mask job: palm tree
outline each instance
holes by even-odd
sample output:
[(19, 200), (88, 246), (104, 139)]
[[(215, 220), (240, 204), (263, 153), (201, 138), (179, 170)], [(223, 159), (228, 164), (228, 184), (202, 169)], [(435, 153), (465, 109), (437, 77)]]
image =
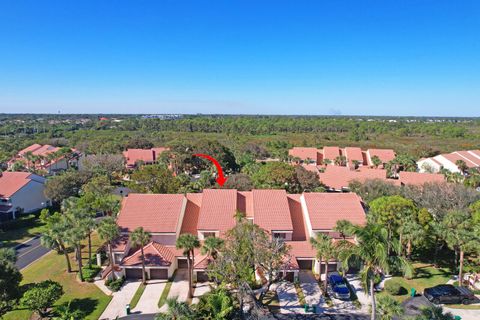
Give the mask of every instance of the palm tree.
[(468, 166), (464, 160), (458, 159), (460, 160), (456, 160), (455, 164), (458, 168), (462, 174), (463, 175), (465, 175), (468, 169)]
[(79, 320), (84, 318), (84, 315), (82, 311), (78, 309), (73, 309), (71, 305), (72, 300), (67, 303), (61, 305), (57, 307), (56, 306), (55, 313), (58, 315), (52, 319), (54, 320)]
[(142, 269), (142, 281), (145, 285), (146, 281), (145, 262), (144, 250), (144, 246), (149, 242), (151, 238), (151, 234), (143, 229), (143, 227), (138, 227), (131, 233), (130, 238), (132, 244), (140, 246), (141, 253)]
[(115, 262), (113, 253), (113, 249), (114, 241), (120, 236), (119, 228), (116, 223), (114, 217), (107, 217), (99, 224), (98, 231), (100, 238), (108, 243), (109, 257), (113, 277), (115, 278), (114, 267)]
[(216, 259), (218, 252), (218, 251), (222, 246), (224, 242), (222, 239), (215, 237), (207, 237), (205, 240), (201, 249), (201, 253), (204, 255), (208, 255), (214, 259)]
[(193, 311), (187, 303), (183, 302), (178, 302), (177, 297), (173, 297), (175, 298), (170, 298), (166, 300), (166, 302), (168, 309), (166, 313), (161, 313), (156, 316), (154, 320), (188, 320), (196, 318)]
[(325, 264), (324, 273), (325, 278), (324, 283), (325, 292), (327, 291), (328, 279), (328, 264), (331, 259), (335, 256), (335, 247), (331, 237), (323, 233), (317, 233), (316, 237), (311, 237), (310, 242), (317, 251), (317, 257), (321, 264), (323, 259)]
[(377, 310), (380, 320), (391, 320), (404, 314), (404, 310), (401, 304), (392, 297), (388, 295), (379, 296), (377, 300), (378, 305)]
[(193, 297), (193, 291), (192, 278), (193, 274), (194, 256), (194, 249), (200, 247), (200, 243), (197, 237), (189, 233), (180, 235), (176, 242), (177, 249), (183, 249), (183, 254), (187, 257), (188, 269), (189, 290), (188, 295), (189, 299)]
[(85, 230), (83, 227), (75, 226), (75, 224), (70, 222), (72, 227), (67, 231), (66, 236), (66, 242), (74, 246), (75, 250), (75, 255), (78, 266), (79, 277), (81, 282), (85, 281), (84, 280), (82, 267), (83, 268), (81, 248), (81, 242), (86, 236)]
[(404, 253), (403, 252), (403, 241), (406, 241), (406, 259), (410, 259), (411, 256), (413, 243), (418, 242), (419, 239), (423, 239), (426, 233), (425, 229), (416, 221), (413, 219), (408, 219), (402, 223), (399, 227), (398, 231), (401, 235), (400, 246), (400, 254)]
[(353, 166), (353, 167), (355, 170), (358, 169), (361, 162), (357, 160), (352, 160), (351, 162)]
[(346, 166), (347, 160), (345, 156), (341, 155), (339, 156), (337, 156), (334, 161), (335, 165), (342, 166)]
[[(353, 226), (353, 234), (356, 239), (356, 244), (341, 254), (340, 255), (346, 265), (351, 260), (359, 260), (363, 265), (360, 275), (366, 292), (370, 291), (369, 293), (371, 300), (371, 319), (375, 320), (377, 312), (376, 307), (375, 292), (374, 288), (375, 284), (375, 278), (382, 275), (384, 273), (388, 273), (393, 264), (401, 268), (407, 276), (411, 276), (411, 267), (403, 258), (396, 256), (390, 256), (388, 253), (388, 231), (380, 225), (374, 224), (368, 224), (365, 226)], [(392, 247), (398, 251), (398, 240), (392, 239)]]
[(421, 315), (418, 316), (413, 319), (418, 320), (454, 320), (454, 316), (449, 312), (445, 313), (443, 312), (443, 308), (440, 306), (431, 305), (421, 310)]
[(338, 220), (333, 230), (341, 234), (339, 235), (345, 240), (347, 236), (351, 236), (353, 226), (351, 222), (347, 220)]
[(67, 248), (65, 245), (65, 240), (67, 236), (67, 232), (69, 229), (68, 225), (65, 220), (64, 216), (62, 216), (58, 213), (53, 215), (47, 225), (46, 231), (42, 234), (41, 238), (41, 242), (43, 246), (53, 249), (57, 249), (63, 253), (66, 260), (67, 272), (71, 274), (72, 270)]

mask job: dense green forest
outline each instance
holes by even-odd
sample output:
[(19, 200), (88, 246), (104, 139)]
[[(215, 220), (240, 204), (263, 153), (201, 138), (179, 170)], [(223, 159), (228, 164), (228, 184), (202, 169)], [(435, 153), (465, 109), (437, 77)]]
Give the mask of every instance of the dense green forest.
[(142, 147), (134, 141), (146, 141), (156, 146), (171, 146), (187, 141), (192, 145), (197, 141), (217, 141), (226, 146), (238, 157), (244, 150), (257, 146), (266, 151), (265, 156), (282, 157), (291, 146), (309, 146), (320, 147), (327, 145), (392, 148), (399, 153), (407, 153), (415, 157), (430, 156), (440, 152), (448, 152), (461, 149), (474, 149), (480, 147), (480, 120), (476, 118), (418, 118), (331, 116), (286, 116), (202, 115), (174, 115), (153, 117), (134, 115), (62, 115), (2, 114), (0, 118), (0, 161), (5, 161), (18, 151), (34, 142), (73, 147), (90, 154), (107, 153), (119, 153), (127, 147)]

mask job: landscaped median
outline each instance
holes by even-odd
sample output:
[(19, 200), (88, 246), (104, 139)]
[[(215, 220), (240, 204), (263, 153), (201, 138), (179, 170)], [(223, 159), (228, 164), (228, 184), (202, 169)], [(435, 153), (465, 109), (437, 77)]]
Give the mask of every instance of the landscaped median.
[(132, 311), (137, 305), (144, 291), (145, 291), (146, 285), (142, 283), (140, 285), (135, 293), (135, 294), (130, 302), (130, 307)]
[[(26, 285), (30, 283), (38, 282), (49, 279), (58, 282), (63, 286), (64, 294), (55, 305), (58, 306), (71, 301), (71, 308), (81, 310), (84, 314), (86, 320), (97, 320), (112, 298), (104, 294), (95, 284), (87, 282), (80, 282), (77, 278), (77, 272), (66, 273), (65, 259), (63, 255), (52, 251), (21, 271), (23, 278), (22, 285)], [(6, 314), (3, 319), (10, 320), (22, 320), (29, 319), (32, 313), (31, 311), (26, 309), (19, 305), (17, 309)], [(97, 236), (92, 237), (94, 250), (99, 246), (100, 242)], [(84, 258), (87, 258), (87, 248), (84, 246), (83, 251)], [(70, 255), (72, 266), (75, 266), (72, 253)]]

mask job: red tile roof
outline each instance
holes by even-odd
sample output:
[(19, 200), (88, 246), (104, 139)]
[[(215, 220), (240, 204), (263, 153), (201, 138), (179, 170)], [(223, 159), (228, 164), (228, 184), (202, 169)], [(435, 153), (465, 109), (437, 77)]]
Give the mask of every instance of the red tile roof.
[(141, 226), (147, 231), (153, 233), (175, 233), (181, 221), (179, 220), (185, 197), (181, 194), (134, 194), (130, 193), (129, 196), (124, 198), (122, 204), (122, 208), (118, 216), (117, 223), (124, 232), (131, 232), (136, 228)]
[(386, 170), (380, 169), (373, 169), (362, 167), (356, 170), (353, 170), (347, 167), (337, 166), (327, 166), (324, 172), (319, 172), (319, 178), (322, 183), (331, 188), (336, 190), (340, 190), (348, 187), (351, 181), (356, 180), (362, 182), (368, 179), (378, 179), (387, 180), (386, 175)]
[(289, 150), (289, 155), (292, 157), (296, 157), (304, 161), (308, 159), (318, 162), (320, 153), (318, 149), (317, 148), (307, 147), (295, 147)]
[[(391, 149), (368, 149), (367, 151), (368, 155), (369, 153), (370, 159), (375, 156), (376, 156), (383, 162), (381, 163), (386, 163), (394, 159), (395, 157), (395, 152)], [(369, 165), (373, 165), (374, 164), (370, 161)]]
[(344, 149), (344, 153), (347, 159), (347, 161), (351, 163), (353, 160), (359, 161), (360, 164), (364, 164), (364, 160), (361, 148), (355, 147), (347, 147)]
[(31, 181), (31, 173), (25, 172), (4, 172), (0, 174), (0, 197), (9, 198)]
[(473, 154), (478, 158), (480, 159), (480, 150), (469, 150), (469, 152)]
[(138, 162), (141, 161), (145, 163), (150, 163), (154, 162), (154, 155), (152, 150), (150, 149), (129, 149), (123, 153), (128, 165), (134, 165)]
[[(159, 266), (167, 267), (171, 265), (175, 258), (175, 256), (170, 249), (156, 242), (151, 242), (144, 247), (145, 265), (158, 267)], [(141, 266), (142, 263), (141, 258), (141, 250), (139, 249), (132, 254), (124, 258), (121, 263), (122, 266)]]
[(32, 152), (42, 147), (42, 145), (38, 144), (34, 144), (18, 152), (18, 154), (22, 156), (23, 155), (28, 152)]
[(200, 255), (195, 256), (194, 261), (195, 262), (194, 269), (198, 269), (203, 270), (207, 269), (208, 265), (214, 260), (212, 258), (206, 255), (198, 254)]
[(303, 213), (301, 205), (300, 194), (287, 194), (288, 201), (291, 217), (292, 225), (293, 227), (292, 240), (297, 241), (307, 240), (307, 228), (304, 220)]
[(476, 167), (480, 166), (480, 159), (473, 155), (467, 151), (456, 151), (455, 154), (457, 154), (466, 159), (464, 161), (468, 160), (469, 161), (473, 163), (475, 167)]
[(401, 183), (407, 185), (407, 184), (414, 185), (422, 185), (428, 182), (445, 182), (445, 177), (441, 174), (422, 173), (414, 172), (403, 172), (403, 171), (399, 173), (399, 179)]
[(269, 232), (274, 231), (293, 231), (293, 229), (287, 196), (286, 191), (284, 190), (253, 190), (253, 199), (254, 223)]
[(461, 160), (465, 162), (468, 168), (472, 168), (477, 166), (477, 165), (469, 160), (464, 158), (458, 154), (456, 153), (451, 153), (449, 154), (444, 154), (440, 155), (442, 156), (451, 162), (456, 165), (456, 161)]
[(51, 146), (52, 145), (44, 145), (39, 148), (33, 151), (32, 154), (35, 155), (41, 156), (45, 156), (51, 153), (54, 153), (60, 150), (60, 148)]
[(129, 239), (129, 235), (121, 235), (121, 236), (117, 238), (114, 242), (112, 246), (112, 250), (115, 252), (125, 252), (126, 249), (128, 244)]
[(315, 258), (317, 253), (316, 252), (316, 251), (312, 246), (309, 240), (310, 239), (303, 241), (288, 241), (284, 242), (290, 247), (289, 253), (293, 256), (299, 258)]
[(335, 146), (325, 146), (323, 149), (323, 159), (328, 159), (332, 161), (334, 161), (336, 157), (340, 156), (341, 154), (340, 148)]
[(332, 230), (338, 220), (348, 220), (354, 224), (364, 224), (366, 221), (366, 216), (359, 197), (354, 193), (303, 193), (311, 224), (313, 230)]
[(241, 212), (245, 213), (246, 217), (249, 218), (253, 218), (254, 216), (253, 200), (253, 196), (252, 191), (238, 191), (237, 204), (237, 209)]
[(204, 189), (203, 194), (202, 205), (200, 209), (198, 224), (198, 230), (216, 230), (224, 232), (234, 227), (235, 225), (235, 216), (237, 208), (237, 191), (230, 189)]
[(185, 196), (187, 197), (187, 202), (183, 221), (181, 231), (181, 233), (189, 233), (197, 236), (197, 228), (200, 210), (202, 202), (202, 193), (189, 193)]

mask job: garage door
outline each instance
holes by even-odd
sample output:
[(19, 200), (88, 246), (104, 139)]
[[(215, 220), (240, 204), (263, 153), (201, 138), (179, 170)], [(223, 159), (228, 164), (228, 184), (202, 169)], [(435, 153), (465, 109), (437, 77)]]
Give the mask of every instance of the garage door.
[(126, 273), (126, 278), (129, 279), (142, 279), (142, 269), (125, 269)]
[(312, 270), (313, 264), (313, 260), (299, 260), (297, 259), (298, 264), (300, 269), (305, 270)]
[[(337, 263), (332, 263), (328, 264), (328, 271), (330, 272), (337, 271)], [(325, 271), (325, 265), (323, 264), (322, 263), (320, 272), (323, 274)]]
[(207, 282), (209, 281), (207, 273), (204, 271), (200, 271), (198, 272), (197, 273), (197, 282)]
[(150, 269), (150, 279), (168, 279), (168, 269)]
[(292, 282), (294, 281), (294, 272), (286, 272), (285, 280)]
[(178, 259), (178, 268), (181, 269), (186, 269), (188, 268), (188, 264), (187, 259)]

